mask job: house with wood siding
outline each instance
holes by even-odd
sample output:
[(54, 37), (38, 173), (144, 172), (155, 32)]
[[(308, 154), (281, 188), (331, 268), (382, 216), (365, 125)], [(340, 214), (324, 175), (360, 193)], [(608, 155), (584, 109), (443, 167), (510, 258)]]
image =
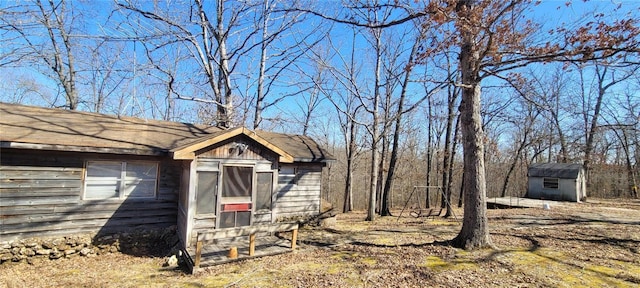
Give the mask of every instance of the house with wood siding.
[(110, 116), (101, 114), (0, 103), (0, 239), (0, 243), (24, 238), (89, 233), (107, 234), (130, 229), (176, 226), (181, 243), (186, 250), (196, 246), (199, 235), (218, 230), (232, 231), (249, 227), (264, 227), (299, 217), (316, 215), (320, 212), (321, 178), (322, 168), (333, 158), (312, 139), (306, 136), (247, 130), (243, 127), (227, 130), (202, 125)]

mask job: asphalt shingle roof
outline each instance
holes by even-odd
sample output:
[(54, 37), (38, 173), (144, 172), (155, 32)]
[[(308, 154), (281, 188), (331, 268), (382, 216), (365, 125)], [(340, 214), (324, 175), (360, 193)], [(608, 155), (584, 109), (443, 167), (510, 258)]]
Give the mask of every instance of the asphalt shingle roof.
[[(228, 131), (212, 126), (200, 125), (167, 121), (147, 120), (130, 117), (118, 117), (94, 113), (11, 104), (0, 103), (0, 137), (1, 147), (18, 147), (14, 144), (20, 143), (19, 147), (30, 147), (34, 149), (44, 149), (112, 153), (152, 155), (163, 155), (168, 153), (171, 149), (195, 143), (204, 137), (210, 137), (223, 134)], [(284, 134), (262, 131), (255, 131), (258, 135), (293, 156), (296, 161), (320, 161), (334, 159), (312, 139), (305, 136)]]

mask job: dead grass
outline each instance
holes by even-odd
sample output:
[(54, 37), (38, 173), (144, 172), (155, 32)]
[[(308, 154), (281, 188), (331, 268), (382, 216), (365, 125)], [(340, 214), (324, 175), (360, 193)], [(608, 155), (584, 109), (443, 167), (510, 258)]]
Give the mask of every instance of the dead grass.
[[(488, 210), (492, 239), (498, 249), (492, 250), (466, 251), (450, 247), (445, 241), (453, 238), (460, 229), (460, 220), (439, 218), (383, 217), (372, 223), (362, 221), (365, 217), (364, 212), (339, 215), (337, 226), (332, 229), (302, 229), (299, 234), (300, 248), (292, 253), (215, 266), (198, 275), (189, 275), (180, 270), (162, 268), (163, 259), (116, 254), (111, 254), (89, 258), (77, 257), (55, 261), (44, 260), (33, 263), (11, 263), (0, 266), (0, 287), (243, 287), (504, 287), (636, 287), (640, 285), (640, 201), (622, 200), (618, 201), (590, 200), (590, 203), (561, 205), (548, 210), (533, 209)], [(455, 211), (459, 218), (463, 211)]]

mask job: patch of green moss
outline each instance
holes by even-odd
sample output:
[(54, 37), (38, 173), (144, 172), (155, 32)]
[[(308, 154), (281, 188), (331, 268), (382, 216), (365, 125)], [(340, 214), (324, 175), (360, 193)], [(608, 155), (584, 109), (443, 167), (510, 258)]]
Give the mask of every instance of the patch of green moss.
[(430, 225), (443, 226), (455, 226), (460, 224), (457, 222), (448, 221), (444, 220), (436, 219), (434, 219), (427, 222), (426, 223)]
[(360, 260), (361, 262), (366, 264), (368, 265), (372, 265), (372, 266), (376, 264), (377, 264), (377, 260), (375, 258), (371, 257), (366, 257)]
[(462, 258), (463, 259), (455, 259), (449, 262), (444, 260), (439, 257), (435, 256), (430, 256), (425, 259), (426, 260), (424, 265), (421, 266), (427, 267), (437, 271), (448, 270), (460, 270), (477, 269), (478, 265), (474, 263), (470, 260)]
[(332, 264), (328, 266), (326, 272), (333, 275), (338, 274), (344, 270), (346, 270), (342, 268), (345, 266), (338, 264)]
[(625, 286), (630, 284), (624, 276), (634, 272), (628, 271), (629, 266), (634, 266), (624, 262), (618, 263), (621, 268), (617, 268), (599, 265), (590, 265), (583, 267), (574, 264), (564, 253), (548, 249), (539, 249), (534, 251), (520, 250), (508, 253), (502, 258), (516, 265), (525, 274), (547, 281), (558, 281), (560, 286), (565, 287), (591, 287), (614, 286)]
[(436, 270), (440, 270), (446, 268), (449, 264), (439, 257), (435, 256), (429, 256), (425, 259), (425, 263), (421, 266), (430, 268)]
[(342, 251), (332, 255), (331, 258), (336, 259), (349, 260), (351, 259), (359, 256), (359, 254), (355, 252)]

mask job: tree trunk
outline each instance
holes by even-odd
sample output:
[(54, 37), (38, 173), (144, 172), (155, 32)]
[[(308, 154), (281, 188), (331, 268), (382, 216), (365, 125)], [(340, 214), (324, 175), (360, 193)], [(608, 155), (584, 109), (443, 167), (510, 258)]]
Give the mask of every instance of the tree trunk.
[(446, 196), (447, 210), (444, 217), (451, 217), (451, 208), (450, 204), (451, 196), (451, 190), (449, 178), (451, 178), (450, 172), (451, 170), (450, 165), (452, 165), (452, 161), (450, 159), (452, 153), (451, 148), (452, 144), (453, 128), (455, 113), (454, 109), (455, 107), (455, 101), (457, 98), (457, 88), (450, 86), (448, 93), (447, 112), (448, 110), (445, 139), (445, 144), (443, 154), (443, 164), (442, 185), (443, 189), (442, 191)]
[[(479, 83), (468, 82), (464, 81), (465, 85), (472, 85), (473, 88), (463, 88), (463, 99), (461, 107), (461, 125), (463, 136), (463, 156), (465, 164), (464, 187), (464, 217), (462, 229), (458, 235), (453, 241), (455, 246), (467, 249), (471, 249), (491, 246), (486, 213), (486, 180), (485, 175), (483, 137), (482, 125), (480, 115), (480, 87)], [(466, 52), (462, 50), (462, 56)], [(466, 78), (463, 71), (463, 79)]]
[(372, 114), (372, 125), (371, 129), (372, 143), (371, 151), (372, 155), (371, 160), (370, 183), (369, 192), (370, 194), (368, 212), (366, 221), (375, 221), (376, 212), (375, 214), (376, 206), (376, 197), (378, 177), (378, 165), (379, 160), (378, 145), (380, 139), (379, 132), (379, 119), (380, 83), (381, 55), (381, 29), (377, 29), (373, 31), (373, 33), (376, 39), (376, 56), (374, 90), (374, 94)]
[[(381, 136), (382, 148), (381, 150), (378, 168), (378, 175), (376, 187), (377, 191), (376, 192), (377, 202), (376, 213), (381, 214), (382, 202), (383, 195), (384, 186), (383, 188), (384, 170), (384, 164), (386, 160), (386, 156), (388, 152), (389, 147), (388, 138), (384, 131)], [(384, 124), (387, 122), (387, 117), (385, 116)]]
[(458, 204), (458, 208), (460, 208), (463, 206), (464, 186), (465, 173), (465, 169), (463, 166), (462, 179), (461, 186), (459, 192)]
[(623, 130), (624, 141), (620, 141), (623, 143), (623, 147), (625, 156), (625, 162), (627, 170), (628, 183), (630, 191), (630, 197), (637, 199), (638, 197), (638, 189), (635, 175), (634, 166), (631, 160), (631, 154), (630, 156), (629, 142), (626, 130)]
[(347, 120), (348, 122), (347, 126), (348, 132), (347, 144), (347, 159), (346, 184), (345, 189), (344, 200), (343, 213), (349, 212), (353, 210), (353, 175), (356, 145), (356, 122), (352, 120)]
[[(54, 17), (54, 23), (50, 22), (49, 16), (41, 1), (36, 2), (41, 12), (43, 23), (47, 29), (48, 33), (54, 53), (54, 58), (52, 62), (46, 59), (45, 60), (50, 66), (56, 74), (65, 92), (65, 96), (66, 100), (65, 107), (71, 110), (76, 110), (78, 105), (78, 95), (75, 84), (76, 71), (74, 64), (74, 56), (70, 40), (63, 18), (69, 15), (60, 15), (65, 13), (65, 5), (64, 1), (55, 6), (50, 0), (51, 13)], [(62, 41), (64, 52), (60, 48), (54, 30), (57, 30)], [(63, 57), (63, 54), (66, 55), (66, 61)]]
[(381, 214), (383, 216), (393, 216), (390, 212), (389, 197), (393, 185), (398, 157), (399, 144), (402, 128), (402, 118), (404, 107), (404, 103), (411, 73), (413, 66), (413, 62), (414, 56), (419, 46), (420, 41), (416, 40), (412, 48), (411, 54), (409, 55), (408, 64), (405, 70), (405, 76), (403, 80), (402, 88), (397, 110), (398, 115), (396, 116), (395, 123), (395, 128), (392, 143), (392, 149), (390, 159), (389, 170), (387, 174), (386, 182), (384, 187)]
[(226, 129), (231, 127), (231, 123), (233, 116), (233, 100), (231, 90), (231, 84), (228, 61), (226, 42), (228, 36), (224, 30), (224, 23), (223, 19), (224, 15), (224, 0), (217, 0), (217, 31), (216, 35), (218, 44), (219, 54), (218, 80), (219, 82), (218, 86), (221, 92), (217, 101), (223, 105), (218, 105), (217, 114), (217, 125), (222, 128)]
[[(527, 145), (529, 129), (526, 127), (524, 129), (524, 134), (522, 142), (520, 142), (515, 156), (513, 161), (510, 166), (505, 178), (502, 189), (501, 193), (501, 197), (506, 197), (506, 193), (510, 179), (510, 177), (515, 169), (516, 166), (522, 152)], [(525, 125), (528, 125), (528, 123), (525, 123)]]
[(264, 93), (264, 83), (266, 66), (267, 54), (268, 21), (269, 15), (268, 9), (269, 5), (269, 0), (264, 0), (263, 10), (262, 33), (259, 69), (258, 82), (256, 96), (255, 111), (253, 125), (254, 130), (258, 128), (262, 120), (262, 112), (264, 104), (263, 104), (265, 96)]
[[(464, 216), (462, 229), (453, 241), (453, 246), (469, 249), (493, 246), (490, 239), (486, 211), (486, 186), (483, 139), (484, 135), (481, 116), (481, 90), (479, 72), (480, 57), (474, 42), (473, 34), (470, 30), (463, 27), (461, 31), (460, 69), (462, 80), (462, 101), (460, 106), (461, 118), (461, 128), (463, 139), (463, 157), (465, 165), (464, 186)], [(460, 0), (459, 4), (466, 6), (466, 10), (458, 13), (464, 14), (471, 9), (471, 0)]]
[[(459, 114), (456, 118), (455, 126), (455, 130), (453, 138), (452, 149), (451, 154), (448, 174), (449, 174), (447, 185), (450, 199), (453, 192), (452, 187), (453, 189), (453, 179), (454, 161), (457, 149), (458, 142), (459, 126), (460, 118)], [(458, 208), (462, 207), (462, 190), (461, 188), (458, 203)]]
[(431, 99), (429, 99), (427, 103), (428, 107), (427, 128), (427, 156), (426, 187), (427, 185), (426, 192), (426, 198), (425, 200), (426, 208), (431, 208), (430, 193), (430, 188), (429, 188), (431, 184), (430, 179), (431, 179), (432, 161), (433, 157), (432, 156), (432, 137), (431, 130), (432, 116)]

